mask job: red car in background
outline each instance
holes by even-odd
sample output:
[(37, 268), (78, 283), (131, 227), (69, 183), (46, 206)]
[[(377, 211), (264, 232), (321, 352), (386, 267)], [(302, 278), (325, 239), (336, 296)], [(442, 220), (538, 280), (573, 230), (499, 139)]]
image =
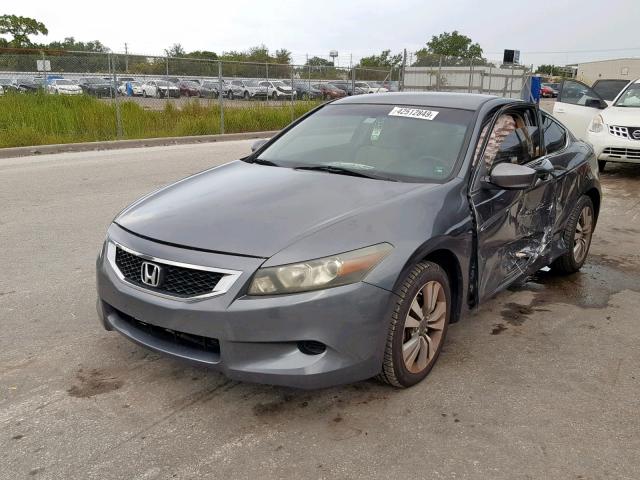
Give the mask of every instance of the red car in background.
[(322, 91), (322, 98), (326, 100), (329, 99), (334, 99), (341, 98), (346, 96), (346, 92), (329, 83), (318, 83), (310, 85), (313, 88)]
[(557, 98), (559, 91), (559, 84), (555, 83), (543, 83), (541, 87), (540, 93), (541, 97), (546, 98)]
[(179, 84), (180, 95), (189, 97), (194, 96), (200, 96), (200, 86), (197, 82), (193, 81), (181, 81)]

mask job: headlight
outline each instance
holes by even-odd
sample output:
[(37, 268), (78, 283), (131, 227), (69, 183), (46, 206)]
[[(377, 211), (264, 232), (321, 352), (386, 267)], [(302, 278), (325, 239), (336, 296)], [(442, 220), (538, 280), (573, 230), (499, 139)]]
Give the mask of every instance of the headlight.
[(604, 128), (604, 124), (602, 116), (598, 114), (592, 119), (588, 129), (590, 132), (597, 133), (602, 132)]
[(294, 293), (334, 287), (357, 282), (361, 280), (378, 264), (389, 254), (393, 247), (388, 242), (332, 256), (299, 263), (259, 269), (255, 275), (249, 289), (249, 295), (270, 295)]

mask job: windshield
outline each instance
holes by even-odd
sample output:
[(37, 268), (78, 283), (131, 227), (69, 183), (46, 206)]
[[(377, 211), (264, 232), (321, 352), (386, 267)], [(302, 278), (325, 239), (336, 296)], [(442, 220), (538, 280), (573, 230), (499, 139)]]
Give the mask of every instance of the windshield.
[(289, 85), (285, 85), (283, 82), (279, 81), (275, 81), (271, 84), (275, 87), (286, 87)]
[(72, 81), (68, 80), (55, 80), (56, 85), (74, 85), (74, 83)]
[(615, 98), (629, 82), (626, 80), (599, 80), (592, 86), (593, 90), (605, 100), (611, 101), (615, 99)]
[(362, 104), (353, 105), (328, 105), (304, 120), (286, 133), (259, 155), (258, 160), (272, 162), (278, 166), (290, 167), (323, 166), (342, 168), (403, 181), (440, 181), (450, 176), (459, 157), (473, 112), (455, 109)]
[(615, 106), (622, 107), (633, 107), (637, 108), (640, 107), (640, 83), (636, 83), (629, 86), (619, 98), (615, 104)]
[(106, 81), (102, 79), (94, 78), (88, 78), (81, 80), (85, 83), (90, 84), (99, 84), (106, 83)]
[(175, 85), (167, 81), (160, 80), (156, 82), (158, 86), (167, 87), (172, 87)]

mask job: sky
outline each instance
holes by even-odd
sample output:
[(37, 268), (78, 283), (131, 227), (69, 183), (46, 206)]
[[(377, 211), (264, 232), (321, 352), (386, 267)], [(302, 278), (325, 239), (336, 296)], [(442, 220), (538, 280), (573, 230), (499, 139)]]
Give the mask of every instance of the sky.
[(560, 65), (607, 58), (640, 57), (640, 37), (636, 34), (640, 23), (640, 0), (557, 0), (553, 2), (505, 0), (325, 0), (318, 2), (299, 0), (253, 1), (166, 1), (94, 2), (67, 0), (62, 3), (49, 0), (30, 0), (26, 2), (6, 2), (0, 13), (33, 17), (47, 25), (50, 35), (34, 37), (36, 41), (51, 41), (70, 36), (82, 41), (99, 40), (116, 52), (124, 51), (126, 41), (130, 53), (160, 54), (173, 43), (180, 43), (187, 50), (211, 50), (217, 53), (230, 50), (244, 50), (263, 43), (272, 51), (281, 47), (291, 51), (294, 63), (304, 63), (307, 55), (327, 57), (331, 49), (339, 51), (338, 64), (345, 67), (363, 57), (389, 49), (394, 53), (404, 50), (413, 52), (423, 47), (432, 36), (447, 31), (457, 30), (479, 43), (490, 60), (500, 60), (504, 48), (521, 50), (521, 63), (537, 65), (544, 63)]

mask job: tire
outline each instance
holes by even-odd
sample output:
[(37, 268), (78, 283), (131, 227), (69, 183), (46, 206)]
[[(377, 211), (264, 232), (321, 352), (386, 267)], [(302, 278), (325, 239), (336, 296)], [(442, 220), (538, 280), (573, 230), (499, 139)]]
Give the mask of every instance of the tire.
[(250, 95), (248, 91), (245, 91), (243, 96), (244, 100), (248, 100), (250, 99)]
[[(451, 291), (447, 274), (439, 265), (431, 262), (421, 262), (413, 267), (411, 271), (407, 274), (400, 287), (396, 292), (398, 296), (393, 307), (385, 347), (382, 369), (378, 379), (396, 387), (405, 388), (417, 384), (427, 376), (436, 362), (444, 343), (451, 314)], [(433, 307), (427, 307), (423, 302), (431, 296)], [(425, 308), (431, 312), (424, 316)]]
[(147, 98), (147, 95), (146, 90), (143, 90), (142, 94), (143, 98)]
[(271, 96), (271, 97), (273, 101), (277, 101), (278, 100), (278, 96), (276, 92), (273, 92)]
[(233, 92), (231, 91), (230, 90), (227, 94), (227, 99), (229, 100), (233, 100), (234, 98)]
[(604, 172), (606, 167), (607, 161), (605, 160), (598, 160), (598, 168), (599, 172)]
[(593, 204), (591, 200), (587, 195), (581, 196), (573, 209), (562, 234), (564, 242), (568, 249), (564, 254), (553, 262), (550, 266), (551, 270), (557, 274), (566, 275), (574, 273), (580, 270), (586, 260), (590, 246), (595, 222), (595, 214)]

